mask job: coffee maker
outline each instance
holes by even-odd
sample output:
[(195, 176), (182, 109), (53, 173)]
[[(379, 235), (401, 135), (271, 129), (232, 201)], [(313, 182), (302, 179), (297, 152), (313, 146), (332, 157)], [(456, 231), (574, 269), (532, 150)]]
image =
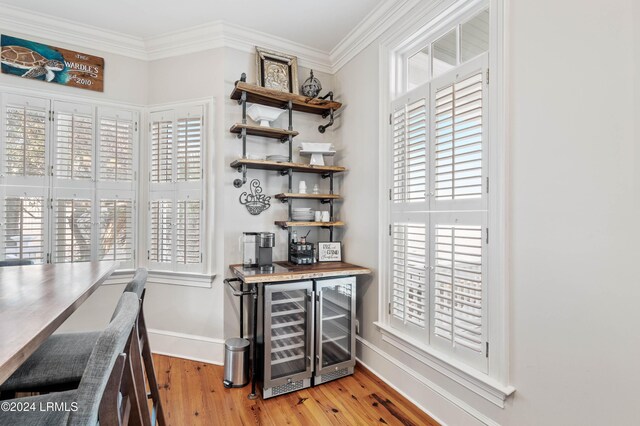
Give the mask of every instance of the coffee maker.
[(269, 271), (273, 270), (273, 261), (272, 252), (275, 245), (275, 234), (268, 232), (243, 232), (243, 266), (248, 268), (251, 267), (256, 267), (263, 271)]

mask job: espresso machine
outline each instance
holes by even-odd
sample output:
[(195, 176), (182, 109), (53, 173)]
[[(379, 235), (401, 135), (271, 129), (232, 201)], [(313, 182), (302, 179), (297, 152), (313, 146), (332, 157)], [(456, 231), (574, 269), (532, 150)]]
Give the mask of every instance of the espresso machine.
[(272, 252), (275, 245), (275, 234), (268, 232), (244, 232), (242, 237), (243, 253), (243, 266), (247, 268), (258, 268), (262, 271), (273, 271), (273, 259)]

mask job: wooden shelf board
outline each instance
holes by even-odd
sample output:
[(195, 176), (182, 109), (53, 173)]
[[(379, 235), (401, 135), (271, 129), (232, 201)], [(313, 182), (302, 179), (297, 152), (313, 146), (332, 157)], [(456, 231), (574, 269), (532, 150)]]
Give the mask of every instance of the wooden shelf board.
[(247, 102), (260, 104), (273, 107), (286, 108), (288, 101), (292, 101), (293, 110), (307, 113), (320, 114), (326, 113), (332, 108), (336, 111), (343, 105), (339, 102), (308, 97), (266, 88), (240, 81), (237, 81), (233, 90), (230, 96), (230, 99), (239, 100), (243, 91), (247, 92)]
[(295, 199), (306, 199), (323, 200), (327, 200), (332, 199), (337, 200), (343, 198), (337, 194), (310, 194), (288, 193), (281, 193), (274, 196), (277, 199), (281, 199), (285, 200), (290, 198)]
[(290, 135), (294, 137), (300, 134), (296, 131), (292, 131), (284, 129), (245, 124), (240, 123), (236, 123), (229, 129), (231, 133), (241, 134), (242, 129), (246, 129), (247, 136), (248, 135), (258, 136), (276, 139), (286, 139)]
[(276, 221), (275, 223), (276, 225), (284, 228), (289, 227), (340, 227), (345, 225), (345, 223), (341, 221), (325, 222), (314, 222), (292, 221)]
[(229, 165), (234, 168), (237, 168), (243, 165), (250, 169), (272, 170), (281, 171), (286, 170), (291, 168), (294, 172), (313, 173), (323, 174), (326, 173), (337, 173), (346, 171), (346, 168), (341, 166), (319, 166), (299, 163), (279, 162), (263, 160), (237, 159)]

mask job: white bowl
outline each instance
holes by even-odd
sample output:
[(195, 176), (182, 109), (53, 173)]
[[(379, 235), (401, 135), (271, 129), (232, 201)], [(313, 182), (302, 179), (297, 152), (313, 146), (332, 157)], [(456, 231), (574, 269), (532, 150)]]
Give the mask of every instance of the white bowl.
[(282, 162), (288, 162), (289, 160), (288, 156), (276, 155), (270, 155), (265, 158), (269, 161)]
[(301, 150), (306, 151), (320, 152), (323, 151), (332, 151), (332, 144), (330, 143), (319, 143), (305, 142), (301, 142)]
[(283, 109), (271, 107), (266, 106), (257, 104), (253, 104), (247, 108), (247, 113), (251, 119), (257, 122), (260, 122), (260, 126), (265, 127), (270, 127), (269, 122), (276, 120), (285, 110)]

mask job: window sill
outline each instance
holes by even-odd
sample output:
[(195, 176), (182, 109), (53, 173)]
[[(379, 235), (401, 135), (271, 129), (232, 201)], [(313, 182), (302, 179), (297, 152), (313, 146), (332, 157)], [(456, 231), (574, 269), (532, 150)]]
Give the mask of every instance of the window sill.
[(485, 374), (476, 371), (462, 364), (449, 356), (438, 351), (380, 322), (374, 322), (382, 334), (383, 340), (419, 361), (498, 406), (504, 409), (504, 402), (516, 389), (512, 386), (503, 384)]
[[(215, 274), (207, 274), (180, 272), (149, 270), (148, 283), (203, 288), (212, 288), (212, 283), (216, 276)], [(104, 285), (115, 285), (128, 283), (132, 278), (135, 270), (118, 270), (111, 275)]]

